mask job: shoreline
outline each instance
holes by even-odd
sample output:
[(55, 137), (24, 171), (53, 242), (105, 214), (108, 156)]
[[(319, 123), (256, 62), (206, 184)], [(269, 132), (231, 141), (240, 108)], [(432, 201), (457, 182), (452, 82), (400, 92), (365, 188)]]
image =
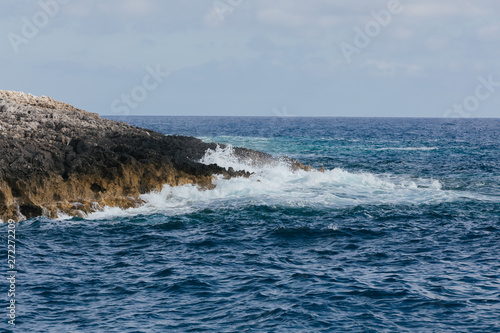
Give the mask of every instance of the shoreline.
[[(215, 149), (217, 144), (204, 142), (196, 138), (176, 135), (170, 136), (124, 123), (102, 118), (97, 114), (88, 112), (50, 98), (15, 92), (0, 91), (0, 218), (5, 221), (11, 219), (18, 221), (39, 216), (57, 218), (59, 212), (72, 216), (81, 215), (80, 211), (87, 214), (105, 206), (125, 208), (136, 207), (142, 204), (139, 195), (160, 190), (165, 185), (175, 186), (193, 184), (205, 189), (213, 188), (212, 180), (215, 174), (227, 177), (247, 177), (251, 174), (244, 170), (227, 169), (214, 164), (206, 165), (198, 162), (208, 149)], [(246, 160), (250, 159), (256, 163), (273, 163), (278, 160), (268, 154), (242, 148), (235, 148), (235, 154), (240, 158)], [(294, 160), (286, 159), (292, 168), (311, 169)]]

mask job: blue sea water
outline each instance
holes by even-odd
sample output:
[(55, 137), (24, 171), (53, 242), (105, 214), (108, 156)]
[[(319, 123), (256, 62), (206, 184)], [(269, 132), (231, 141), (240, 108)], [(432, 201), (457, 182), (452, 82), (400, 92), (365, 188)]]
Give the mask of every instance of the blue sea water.
[[(7, 271), (5, 267), (0, 287), (4, 306), (0, 327), (1, 332), (500, 332), (500, 119), (398, 119), (187, 117), (128, 117), (121, 120), (164, 133), (194, 136), (206, 141), (261, 150), (277, 156), (287, 155), (326, 172), (289, 171), (285, 166), (263, 166), (245, 165), (233, 158), (230, 147), (207, 152), (202, 162), (250, 169), (254, 174), (248, 179), (216, 179), (217, 188), (203, 192), (193, 186), (165, 187), (162, 192), (144, 195), (145, 207), (126, 210), (108, 208), (85, 218), (33, 219), (17, 224), (16, 265), (16, 327), (7, 324)], [(2, 243), (7, 244), (7, 225), (0, 227)]]

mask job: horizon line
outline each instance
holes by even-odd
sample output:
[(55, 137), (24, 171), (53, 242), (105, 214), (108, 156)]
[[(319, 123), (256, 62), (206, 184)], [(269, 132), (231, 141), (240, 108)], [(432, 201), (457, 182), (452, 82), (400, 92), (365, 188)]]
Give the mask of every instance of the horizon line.
[(440, 119), (457, 120), (464, 119), (462, 120), (470, 119), (500, 119), (500, 117), (436, 117), (401, 116), (297, 116), (256, 116), (240, 115), (236, 116), (226, 115), (98, 115), (101, 117), (114, 117), (118, 118), (137, 117), (212, 117), (216, 118), (227, 117), (250, 118), (276, 118), (283, 119), (306, 118), (357, 118), (374, 119), (378, 118), (385, 119), (383, 118), (400, 119)]

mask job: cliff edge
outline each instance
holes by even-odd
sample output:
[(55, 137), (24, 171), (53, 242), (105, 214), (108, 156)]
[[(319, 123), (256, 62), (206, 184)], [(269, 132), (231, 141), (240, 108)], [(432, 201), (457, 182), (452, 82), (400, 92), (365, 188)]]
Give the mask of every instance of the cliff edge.
[[(216, 149), (216, 143), (205, 143), (193, 137), (169, 136), (153, 131), (132, 126), (128, 124), (100, 118), (97, 114), (88, 112), (44, 96), (38, 97), (18, 92), (0, 91), (0, 220), (13, 219), (17, 221), (38, 216), (57, 217), (59, 213), (81, 216), (106, 206), (116, 206), (124, 209), (142, 204), (138, 195), (161, 189), (166, 184), (173, 186), (195, 184), (208, 189), (213, 188), (212, 181), (214, 175), (220, 174), (228, 178), (240, 176), (248, 177), (249, 173), (243, 170), (226, 169), (216, 165), (205, 165), (197, 162), (203, 157), (207, 149)], [(240, 157), (267, 162), (276, 161), (271, 155), (243, 148), (236, 148), (235, 153)], [(287, 159), (293, 168), (307, 168), (298, 162)]]

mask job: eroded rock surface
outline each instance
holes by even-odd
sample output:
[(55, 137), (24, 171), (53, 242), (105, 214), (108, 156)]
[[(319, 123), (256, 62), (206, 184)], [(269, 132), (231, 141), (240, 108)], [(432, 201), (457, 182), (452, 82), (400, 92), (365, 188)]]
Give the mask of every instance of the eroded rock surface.
[[(204, 142), (193, 137), (169, 136), (123, 123), (100, 118), (97, 114), (84, 111), (47, 97), (39, 97), (17, 92), (0, 91), (0, 219), (5, 221), (9, 219), (19, 220), (39, 216), (57, 217), (60, 212), (71, 215), (80, 215), (97, 210), (105, 206), (132, 207), (142, 204), (138, 195), (160, 189), (166, 184), (173, 186), (188, 184), (195, 184), (207, 189), (212, 188), (213, 175), (221, 174), (226, 177), (249, 176), (248, 172), (241, 170), (225, 169), (214, 164), (206, 165), (197, 162), (203, 157), (207, 149), (215, 149), (217, 144)], [(266, 163), (275, 160), (271, 155), (242, 148), (234, 148), (238, 156)], [(296, 161), (288, 160), (293, 168), (307, 168)]]
[(129, 207), (140, 204), (139, 195), (154, 190), (160, 190), (164, 183), (170, 185), (195, 184), (210, 188), (213, 174), (222, 174), (228, 177), (249, 175), (243, 171), (226, 170), (215, 165), (206, 166), (197, 162), (208, 148), (214, 148), (216, 144), (208, 144), (192, 137), (170, 136), (104, 119), (95, 114), (84, 111), (46, 97), (39, 98), (21, 93), (0, 91), (0, 218), (6, 220), (11, 218), (17, 220), (43, 215), (56, 218), (58, 211), (73, 215), (91, 211), (106, 205), (124, 207)]

